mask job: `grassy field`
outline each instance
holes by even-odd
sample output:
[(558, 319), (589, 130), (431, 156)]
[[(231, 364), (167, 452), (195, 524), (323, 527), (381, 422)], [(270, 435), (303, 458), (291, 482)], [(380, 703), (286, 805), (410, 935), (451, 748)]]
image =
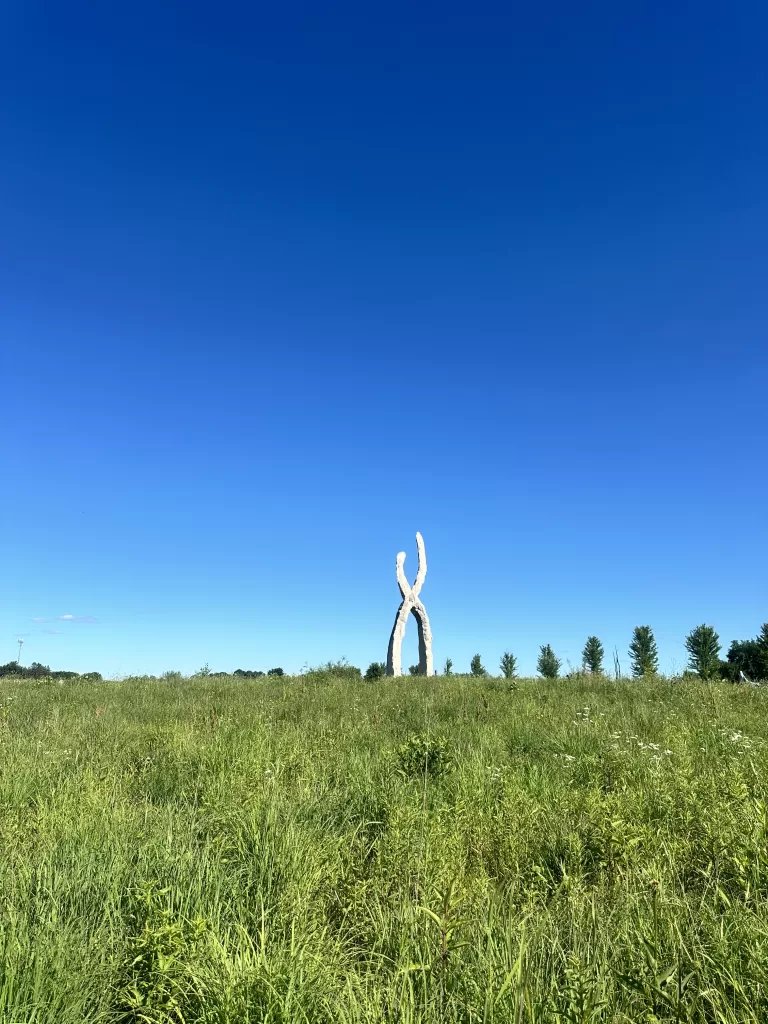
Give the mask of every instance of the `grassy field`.
[(768, 1012), (768, 692), (750, 687), (666, 681), (436, 679), (401, 679), (371, 684), (327, 678), (276, 681), (213, 679), (71, 683), (4, 679), (0, 691), (0, 1021), (55, 1024), (128, 1021), (275, 1022), (540, 1022), (637, 1021), (766, 1022)]

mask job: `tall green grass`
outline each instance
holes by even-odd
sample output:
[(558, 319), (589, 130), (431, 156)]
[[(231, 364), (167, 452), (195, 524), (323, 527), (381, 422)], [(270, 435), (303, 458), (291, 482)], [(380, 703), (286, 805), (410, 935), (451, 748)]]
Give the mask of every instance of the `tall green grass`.
[(96, 1022), (465, 1022), (763, 1022), (768, 1019), (768, 695), (759, 689), (694, 682), (573, 679), (555, 682), (411, 678), (370, 684), (333, 679), (247, 680), (219, 677), (94, 683), (2, 680), (0, 701), (0, 1021), (45, 1024)]

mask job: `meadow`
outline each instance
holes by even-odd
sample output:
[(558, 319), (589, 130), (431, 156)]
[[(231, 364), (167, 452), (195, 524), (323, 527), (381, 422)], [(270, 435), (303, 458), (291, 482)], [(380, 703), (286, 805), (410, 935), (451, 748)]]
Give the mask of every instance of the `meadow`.
[(0, 1020), (5, 1024), (82, 1024), (86, 1022), (296, 1022), (356, 1024), (379, 1022), (764, 1022), (768, 1016), (768, 690), (746, 686), (679, 680), (413, 678), (353, 682), (321, 674), (302, 678), (239, 680), (228, 676), (118, 682), (0, 679)]

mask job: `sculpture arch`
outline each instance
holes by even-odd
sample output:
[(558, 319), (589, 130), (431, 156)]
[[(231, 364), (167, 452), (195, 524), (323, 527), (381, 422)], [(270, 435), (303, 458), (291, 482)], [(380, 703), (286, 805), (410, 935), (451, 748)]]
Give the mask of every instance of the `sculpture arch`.
[(427, 572), (427, 567), (424, 544), (421, 534), (417, 532), (416, 537), (418, 556), (418, 569), (413, 588), (408, 584), (403, 568), (406, 556), (404, 552), (398, 553), (396, 561), (396, 572), (398, 585), (402, 596), (402, 601), (398, 610), (389, 643), (387, 659), (387, 674), (393, 676), (402, 676), (402, 644), (406, 629), (408, 615), (413, 614), (417, 621), (419, 658), (419, 674), (433, 676), (432, 634), (426, 610), (419, 597)]

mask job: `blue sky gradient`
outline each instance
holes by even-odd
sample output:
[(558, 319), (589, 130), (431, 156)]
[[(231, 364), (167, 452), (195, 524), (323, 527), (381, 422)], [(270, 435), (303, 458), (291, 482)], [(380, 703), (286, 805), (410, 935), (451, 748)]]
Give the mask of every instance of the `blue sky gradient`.
[[(0, 662), (12, 660), (24, 635), (24, 660), (107, 674), (301, 666), (344, 656), (361, 667), (383, 658), (398, 602), (394, 555), (406, 549), (408, 575), (416, 574), (415, 530), (424, 534), (430, 571), (422, 595), (433, 623), (436, 666), (449, 656), (464, 671), (476, 650), (493, 670), (507, 648), (531, 674), (542, 642), (575, 666), (589, 632), (618, 649), (624, 669), (633, 625), (654, 626), (665, 671), (685, 666), (684, 635), (701, 621), (714, 624), (724, 642), (753, 636), (768, 617), (767, 475), (768, 291), (768, 9), (762, 4), (516, 5), (256, 5), (42, 4), (7, 3), (0, 18), (0, 374), (0, 456), (5, 484), (1, 507)], [(405, 663), (417, 660), (413, 622), (406, 638)]]

